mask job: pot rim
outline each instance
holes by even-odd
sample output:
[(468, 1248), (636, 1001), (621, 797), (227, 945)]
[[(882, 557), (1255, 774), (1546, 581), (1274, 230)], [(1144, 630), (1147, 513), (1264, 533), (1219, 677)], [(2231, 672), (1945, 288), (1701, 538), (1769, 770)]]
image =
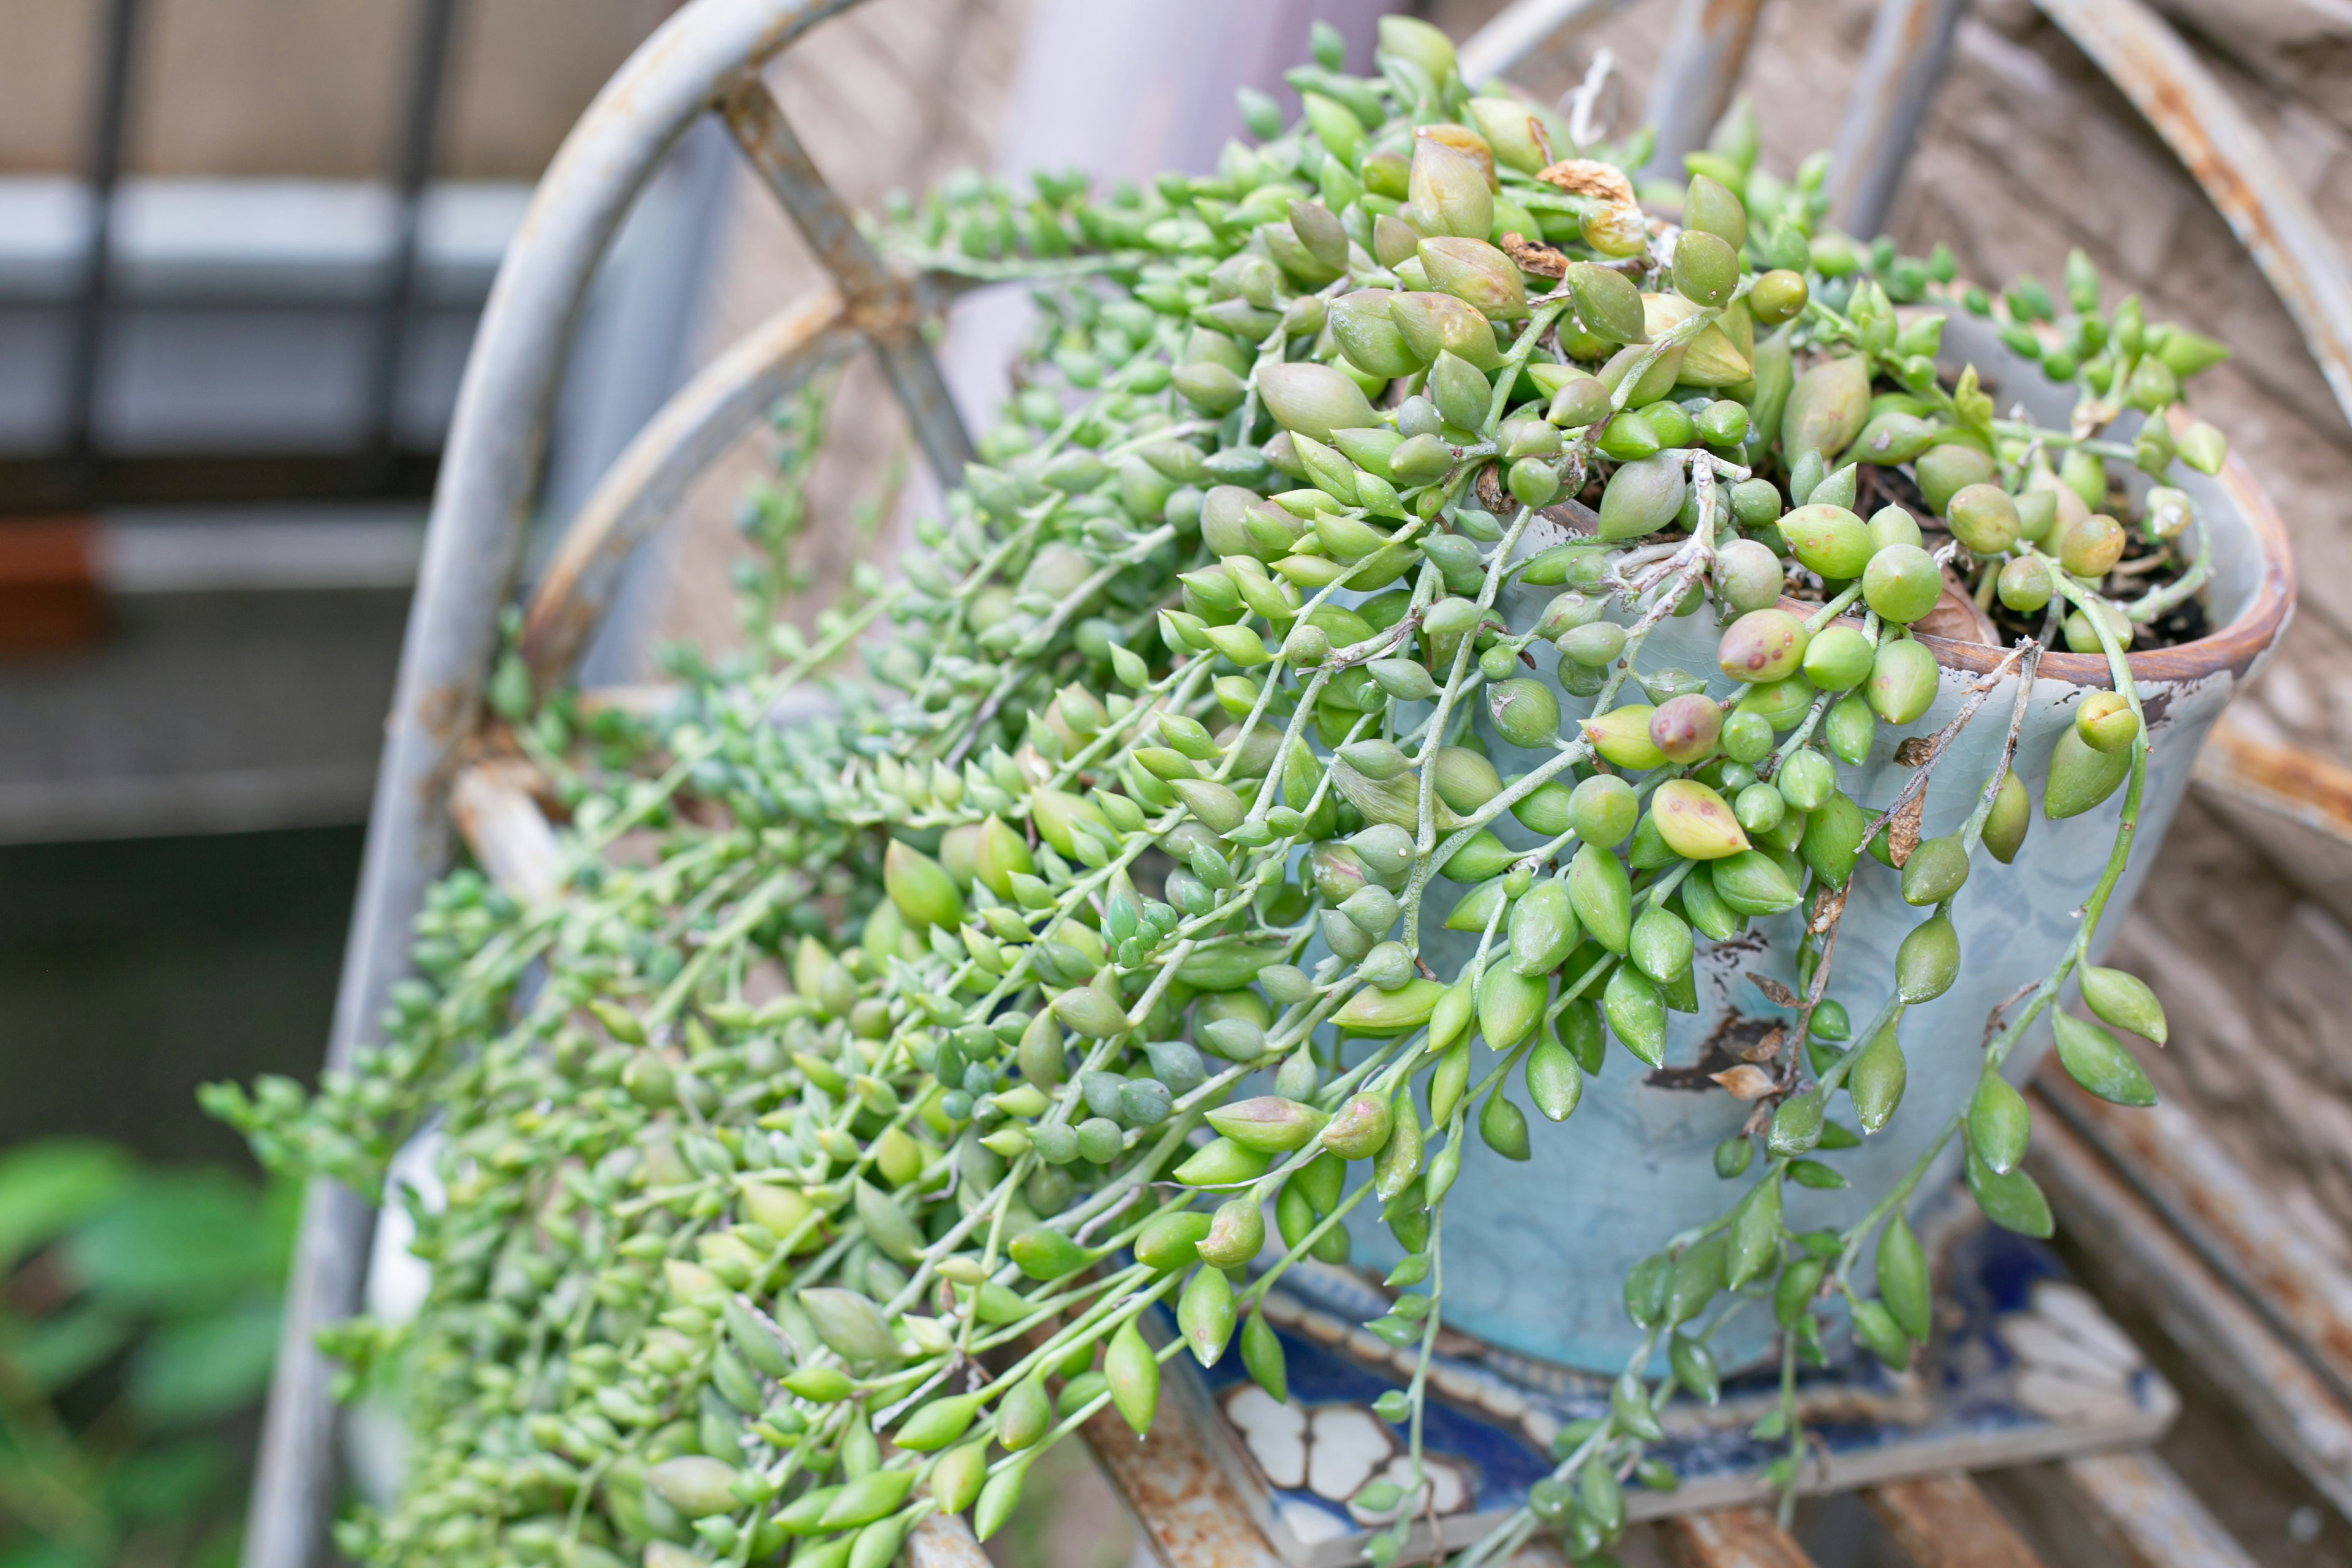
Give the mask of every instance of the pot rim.
[[(2192, 682), (2224, 672), (2242, 680), (2275, 643), (2294, 612), (2298, 590), (2292, 550), (2282, 517), (2252, 471), (2232, 451), (2217, 479), (2252, 533), (2263, 555), (2263, 569), (2254, 595), (2231, 623), (2191, 643), (2127, 654), (2127, 666), (2139, 684)], [(2036, 677), (2089, 689), (2111, 689), (2114, 681), (2105, 656), (2049, 649), (2040, 658)], [(1990, 673), (2007, 657), (2009, 649), (1917, 634), (1942, 668), (1976, 675)], [(2177, 432), (2189, 421), (2184, 409), (2176, 404), (2169, 418)]]
[[(2244, 679), (2277, 640), (2296, 606), (2297, 582), (2288, 534), (2274, 505), (2252, 470), (2231, 451), (2217, 479), (2253, 535), (2263, 559), (2261, 578), (2250, 601), (2229, 624), (2191, 643), (2127, 654), (2127, 665), (2138, 684), (2194, 682), (2226, 671), (2235, 679)], [(2040, 658), (2035, 677), (2084, 689), (2112, 689), (2115, 682), (2104, 654), (2080, 654), (2050, 647)], [(1930, 648), (1940, 668), (1978, 676), (1990, 673), (2008, 658), (2010, 647), (1965, 642), (1915, 632), (1915, 639)], [(1783, 597), (1780, 606), (1803, 617), (1818, 610), (1819, 605)], [(2189, 422), (2185, 408), (2176, 404), (2168, 416), (2176, 433)]]
[[(2253, 535), (2263, 557), (2260, 580), (2251, 600), (2229, 624), (2189, 644), (2127, 654), (2128, 667), (2137, 683), (2189, 683), (2225, 672), (2239, 680), (2247, 677), (2277, 640), (2294, 610), (2299, 587), (2287, 531), (2273, 502), (2250, 468), (2232, 450), (2217, 479)], [(2082, 689), (2112, 689), (2112, 674), (2105, 655), (2074, 653), (2053, 648), (2045, 650), (2037, 665), (2037, 679), (2057, 680)], [(1970, 675), (1989, 674), (2008, 657), (2009, 648), (1914, 634), (1935, 656), (1939, 668)], [(1580, 503), (1570, 500), (1536, 509), (1538, 517), (1556, 528), (1561, 540), (1591, 535), (1597, 530), (1598, 517)], [(1479, 474), (1480, 499), (1499, 506), (1507, 504), (1491, 465)], [(1802, 618), (1820, 611), (1820, 603), (1782, 597), (1779, 606)], [(2190, 421), (2185, 407), (2176, 405), (2168, 416), (2177, 432)]]

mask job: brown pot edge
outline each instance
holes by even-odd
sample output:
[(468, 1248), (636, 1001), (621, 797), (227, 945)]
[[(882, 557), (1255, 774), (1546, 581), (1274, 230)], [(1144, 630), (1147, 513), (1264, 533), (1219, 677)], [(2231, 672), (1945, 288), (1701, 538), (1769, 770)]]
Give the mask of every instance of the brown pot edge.
[[(2225, 672), (2242, 680), (2274, 644), (2294, 613), (2299, 586), (2286, 528), (2271, 498), (2248, 467), (2232, 452), (2217, 478), (2258, 540), (2264, 562), (2261, 580), (2251, 601), (2230, 624), (2190, 644), (2129, 654), (2126, 662), (2139, 683), (2187, 683)], [(2113, 689), (2112, 673), (2105, 656), (2047, 650), (2038, 663), (2037, 677), (2086, 689)], [(1916, 639), (1930, 648), (1942, 668), (1972, 675), (1988, 674), (2005, 659), (2009, 649), (1921, 635)], [(1784, 598), (1781, 606), (1801, 616), (1819, 609), (1817, 605)], [(2172, 423), (2178, 427), (2187, 423), (2187, 416), (2176, 406)]]

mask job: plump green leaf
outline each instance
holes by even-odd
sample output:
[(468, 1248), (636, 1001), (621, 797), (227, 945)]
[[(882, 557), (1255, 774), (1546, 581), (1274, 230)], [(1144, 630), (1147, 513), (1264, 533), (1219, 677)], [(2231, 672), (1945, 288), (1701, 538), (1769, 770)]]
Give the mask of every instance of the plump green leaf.
[(133, 1163), (122, 1150), (93, 1140), (60, 1139), (26, 1143), (0, 1155), (0, 1267), (9, 1266), (27, 1252), (51, 1241), (120, 1194), (131, 1184)]
[(68, 1273), (100, 1300), (123, 1307), (170, 1316), (206, 1311), (282, 1277), (289, 1236), (273, 1218), (273, 1209), (247, 1184), (226, 1171), (195, 1170), (148, 1174), (76, 1228), (64, 1246)]
[(161, 1325), (132, 1356), (129, 1374), (129, 1395), (145, 1418), (162, 1426), (208, 1420), (225, 1415), (257, 1399), (267, 1387), (278, 1341), (279, 1312), (276, 1300), (259, 1300), (222, 1311)]

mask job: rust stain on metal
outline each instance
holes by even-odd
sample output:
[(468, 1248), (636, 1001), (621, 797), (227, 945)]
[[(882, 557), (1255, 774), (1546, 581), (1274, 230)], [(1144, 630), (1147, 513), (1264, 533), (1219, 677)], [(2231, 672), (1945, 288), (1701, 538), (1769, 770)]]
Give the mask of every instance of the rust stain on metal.
[(1678, 1516), (1665, 1521), (1659, 1528), (1673, 1556), (1685, 1568), (1811, 1568), (1811, 1561), (1794, 1539), (1780, 1529), (1768, 1510), (1748, 1507)]
[(2230, 795), (2252, 795), (2313, 827), (2352, 843), (2352, 771), (2327, 759), (2290, 747), (2271, 745), (2233, 731), (2225, 723), (2213, 729), (2198, 761), (2199, 783)]
[(908, 1568), (991, 1568), (991, 1561), (961, 1516), (931, 1513), (917, 1523), (907, 1544)]
[(1864, 1501), (1917, 1568), (2043, 1568), (2039, 1559), (1967, 1475), (1957, 1473), (1891, 1483), (1864, 1491)]
[(415, 704), (415, 721), (444, 748), (456, 744), (478, 710), (479, 686), (469, 682), (447, 682), (428, 687)]
[(1243, 1499), (1209, 1455), (1171, 1378), (1163, 1379), (1159, 1405), (1148, 1437), (1140, 1438), (1107, 1405), (1083, 1425), (1081, 1434), (1137, 1518), (1163, 1562), (1183, 1568), (1281, 1568), (1281, 1560), (1252, 1522)]
[(1700, 20), (1701, 30), (1711, 37), (1719, 37), (1727, 34), (1745, 35), (1753, 29), (1760, 11), (1761, 0), (1709, 0)]

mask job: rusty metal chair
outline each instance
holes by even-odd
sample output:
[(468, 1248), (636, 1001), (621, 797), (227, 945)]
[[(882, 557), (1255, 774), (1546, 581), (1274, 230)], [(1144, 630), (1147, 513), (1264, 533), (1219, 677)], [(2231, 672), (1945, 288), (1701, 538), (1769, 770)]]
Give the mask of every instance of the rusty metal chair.
[[(526, 606), (522, 656), (541, 689), (565, 679), (608, 605), (631, 551), (666, 521), (692, 479), (779, 398), (823, 370), (872, 348), (933, 471), (951, 483), (971, 449), (920, 330), (939, 315), (956, 284), (889, 270), (824, 184), (760, 75), (766, 63), (856, 0), (693, 0), (659, 28), (600, 93), (551, 164), (495, 287), (471, 352), (437, 490), (387, 734), (327, 1064), (346, 1065), (406, 966), (409, 924), (462, 834), (486, 869), (525, 897), (544, 886), (554, 841), (528, 794), (496, 765), (474, 765), (501, 611), (517, 591), (540, 453), (573, 319), (595, 266), (640, 187), (690, 122), (715, 112), (811, 243), (835, 283), (777, 314), (704, 369), (648, 423), (575, 515)], [(2061, 1103), (2051, 1161), (2053, 1194), (2136, 1277), (2169, 1277), (2166, 1311), (2262, 1390), (2249, 1413), (2342, 1506), (2352, 1506), (2352, 1365), (2312, 1364), (2308, 1346), (2352, 1337), (2334, 1275), (2279, 1239), (2256, 1194), (2192, 1129), (2134, 1135), (2136, 1192), (2116, 1178), (2095, 1150), (2121, 1151), (2126, 1129), (2087, 1103)], [(2141, 0), (2037, 0), (2163, 133), (2232, 225), (2296, 317), (2339, 398), (2352, 410), (2352, 288), (2315, 217), (2251, 123)], [(354, 1194), (320, 1183), (307, 1198), (245, 1550), (246, 1568), (308, 1568), (320, 1554), (337, 1475), (329, 1367), (312, 1345), (316, 1331), (357, 1309), (373, 1216)], [(1837, 142), (1832, 181), (1837, 218), (1853, 233), (1875, 233), (1945, 63), (1966, 0), (1883, 0)], [(1274, 1563), (1181, 1418), (1149, 1441), (1097, 1445), (1159, 1552), (1184, 1568)], [(1649, 100), (1664, 167), (1699, 143), (1737, 86), (1762, 0), (1680, 0), (1675, 30)], [(2081, 1499), (2156, 1564), (2235, 1561), (2236, 1549), (2161, 1465), (2128, 1456), (2074, 1462)], [(1877, 1488), (1870, 1504), (1921, 1563), (2032, 1563), (2032, 1553), (1964, 1478)], [(1462, 47), (1465, 77), (1498, 77), (1548, 40), (1616, 9), (1623, 0), (1519, 0)], [(1674, 1544), (1699, 1563), (1803, 1563), (1803, 1552), (1760, 1514), (1737, 1510), (1675, 1521)], [(960, 1526), (935, 1526), (912, 1549), (929, 1568), (983, 1562)], [(2251, 1283), (2308, 1304), (2293, 1322), (2266, 1321), (2243, 1301)], [(2230, 1200), (2177, 1233), (2190, 1183)]]

